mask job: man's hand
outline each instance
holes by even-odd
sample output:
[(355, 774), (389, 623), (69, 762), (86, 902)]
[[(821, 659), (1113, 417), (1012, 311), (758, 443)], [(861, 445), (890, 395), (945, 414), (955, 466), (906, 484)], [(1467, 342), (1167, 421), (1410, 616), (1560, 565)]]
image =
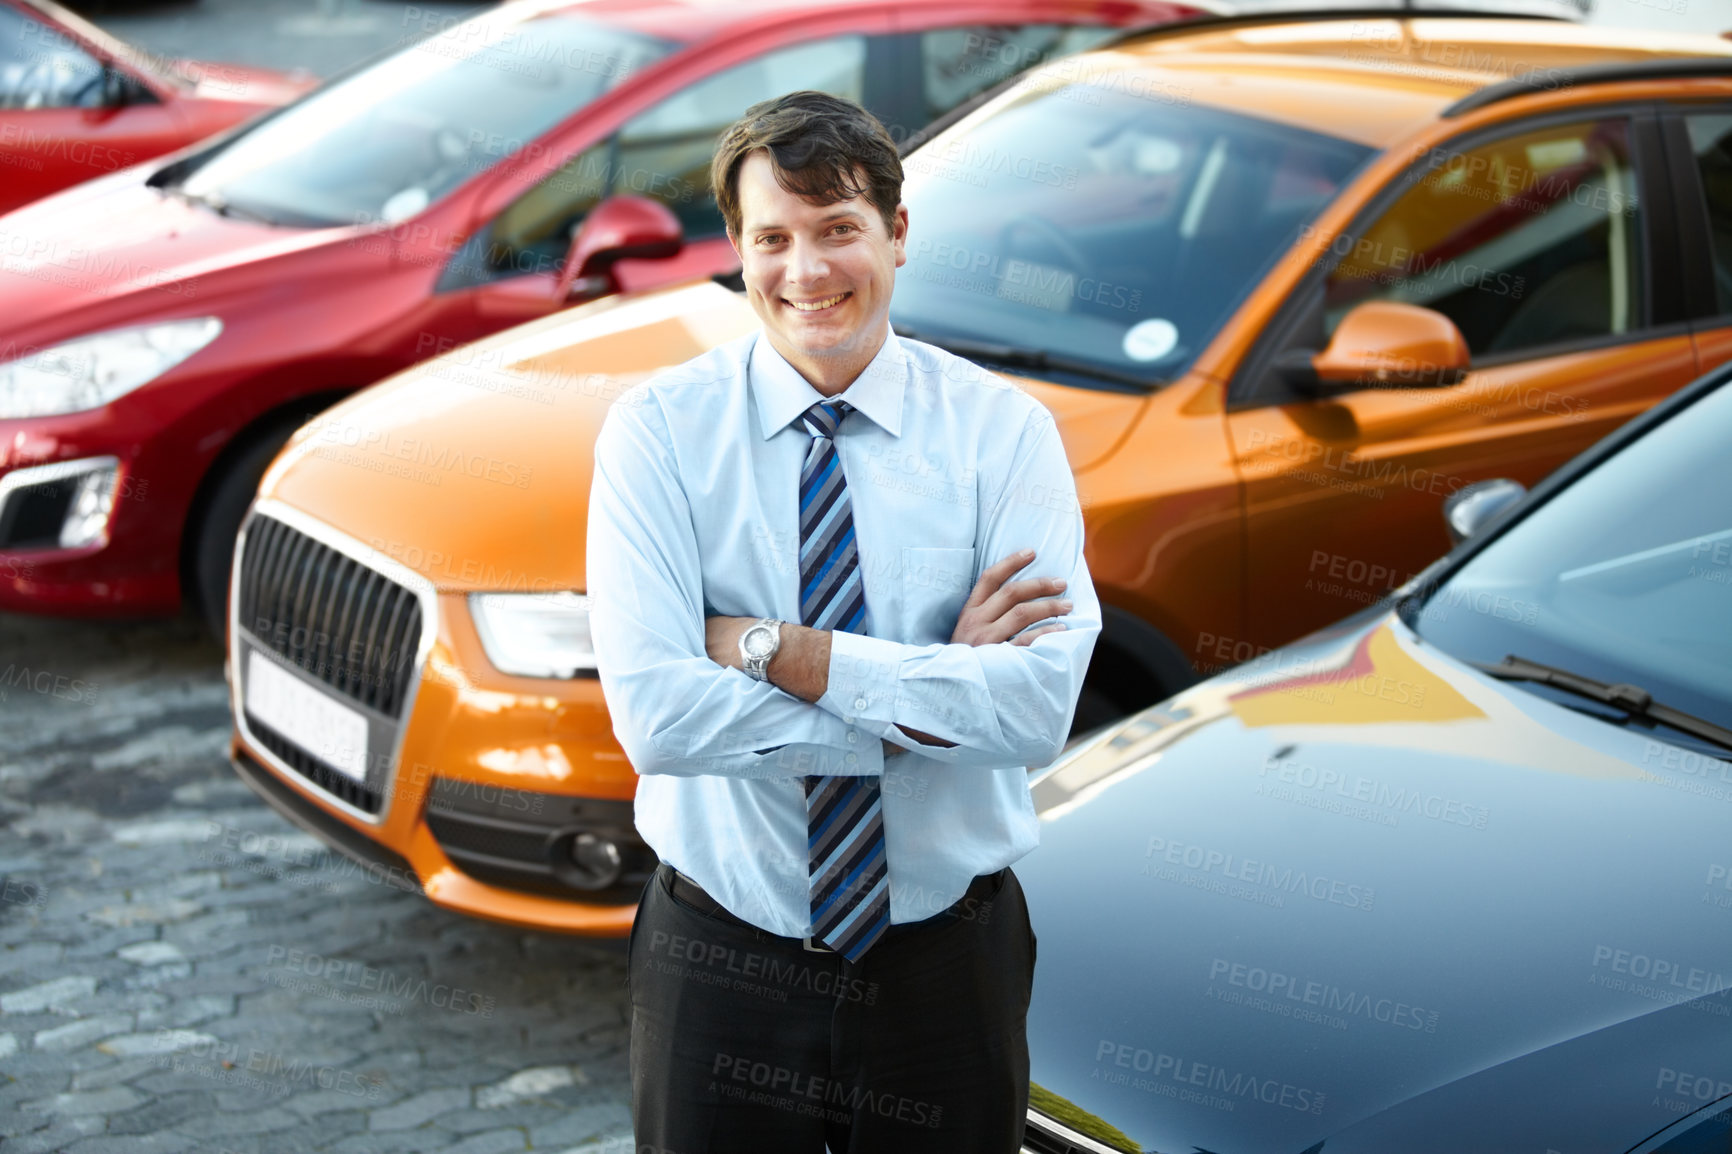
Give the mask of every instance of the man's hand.
[[(1060, 621), (1022, 632), (1034, 623), (1069, 613), (1072, 602), (1052, 596), (1063, 591), (1066, 583), (1058, 578), (1037, 578), (1009, 583), (1009, 577), (1035, 558), (1035, 550), (1027, 549), (1003, 559), (985, 570), (964, 605), (950, 642), (979, 646), (1007, 641), (1024, 646), (1040, 635), (1065, 628)], [(804, 700), (815, 703), (827, 689), (831, 634), (786, 622), (781, 625), (781, 645), (766, 670), (771, 683)], [(743, 670), (738, 640), (758, 617), (712, 616), (705, 620), (706, 653), (718, 666)], [(956, 743), (898, 724), (903, 733), (929, 746), (952, 747)], [(885, 741), (886, 755), (901, 748)]]
[(1066, 628), (1060, 621), (1022, 632), (1033, 623), (1066, 614), (1072, 609), (1072, 601), (1054, 596), (1064, 590), (1067, 582), (1058, 578), (1038, 578), (1009, 582), (1010, 576), (1027, 565), (1035, 556), (1034, 550), (1026, 549), (1003, 559), (984, 570), (963, 608), (950, 642), (977, 646), (1009, 641), (1016, 645), (1027, 645), (1040, 635)]

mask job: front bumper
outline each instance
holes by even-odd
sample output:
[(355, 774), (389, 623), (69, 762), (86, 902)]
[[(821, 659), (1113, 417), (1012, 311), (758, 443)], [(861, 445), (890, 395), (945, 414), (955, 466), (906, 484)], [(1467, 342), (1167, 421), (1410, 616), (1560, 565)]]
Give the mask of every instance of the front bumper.
[(403, 869), (432, 902), (455, 911), (517, 926), (599, 936), (622, 936), (630, 930), (638, 894), (656, 863), (630, 821), (636, 777), (615, 741), (597, 680), (535, 680), (498, 674), (487, 662), (462, 594), (441, 594), (421, 576), (296, 510), (266, 500), (256, 508), (238, 543), (229, 631), (233, 756), (238, 773), (288, 817), (350, 856), (374, 854)]

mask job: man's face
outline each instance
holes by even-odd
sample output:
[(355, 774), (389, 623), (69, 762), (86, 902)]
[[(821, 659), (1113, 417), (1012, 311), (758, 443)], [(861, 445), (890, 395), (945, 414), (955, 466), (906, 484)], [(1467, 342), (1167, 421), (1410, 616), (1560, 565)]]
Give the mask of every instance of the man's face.
[(893, 230), (865, 196), (815, 206), (777, 184), (769, 155), (759, 150), (746, 158), (737, 174), (742, 231), (732, 239), (741, 260), (748, 297), (775, 348), (816, 386), (829, 382), (844, 386), (875, 356), (884, 335), (896, 268), (906, 263), (907, 209), (898, 204)]

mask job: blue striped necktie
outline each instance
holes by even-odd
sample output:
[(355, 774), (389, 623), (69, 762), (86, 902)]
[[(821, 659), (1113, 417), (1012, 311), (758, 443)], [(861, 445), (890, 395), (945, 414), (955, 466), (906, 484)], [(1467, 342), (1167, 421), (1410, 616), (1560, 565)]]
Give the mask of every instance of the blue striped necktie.
[[(808, 807), (810, 898), (813, 926), (811, 936), (856, 962), (889, 926), (889, 898), (879, 779), (875, 776), (808, 776), (803, 779)], [(865, 602), (849, 493), (833, 438), (840, 423), (852, 409), (845, 401), (814, 403), (801, 417), (813, 438), (800, 475), (800, 586), (802, 624), (821, 630), (864, 632)]]

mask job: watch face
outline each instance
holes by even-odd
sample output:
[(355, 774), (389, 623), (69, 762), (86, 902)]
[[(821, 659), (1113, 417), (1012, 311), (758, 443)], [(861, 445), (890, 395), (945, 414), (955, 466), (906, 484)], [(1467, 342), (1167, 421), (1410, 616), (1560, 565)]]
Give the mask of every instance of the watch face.
[(766, 655), (771, 652), (772, 644), (770, 631), (764, 628), (754, 627), (745, 634), (743, 641), (746, 651), (750, 656), (757, 657)]

